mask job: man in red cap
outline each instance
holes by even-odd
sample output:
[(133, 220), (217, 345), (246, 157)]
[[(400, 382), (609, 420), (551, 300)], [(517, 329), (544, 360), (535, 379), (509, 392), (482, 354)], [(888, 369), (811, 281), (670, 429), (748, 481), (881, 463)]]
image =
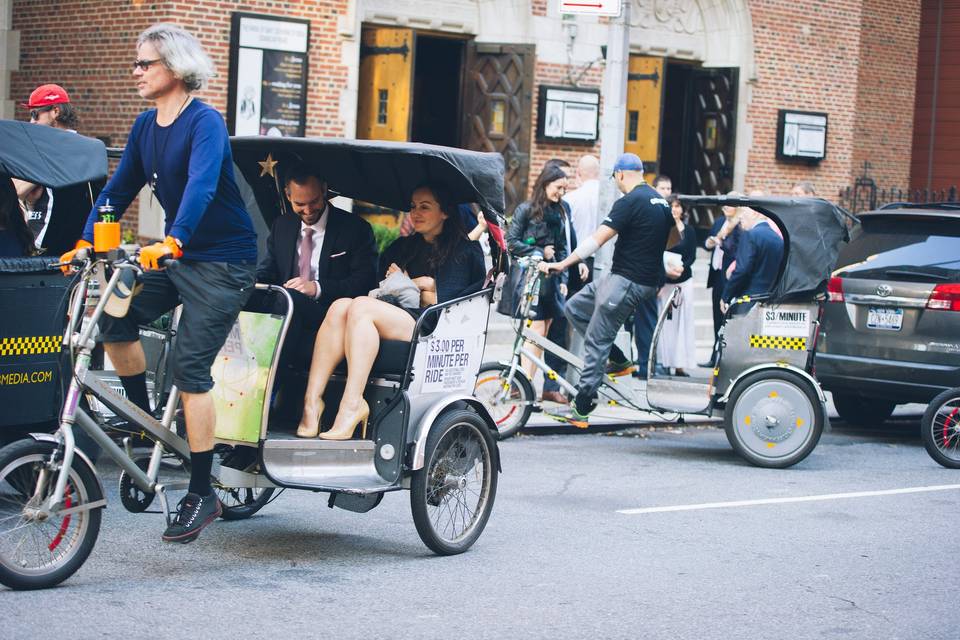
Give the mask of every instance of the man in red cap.
[(46, 84), (39, 87), (32, 92), (27, 103), (22, 103), (23, 107), (30, 109), (31, 121), (33, 123), (69, 130), (75, 130), (78, 122), (78, 117), (67, 93), (61, 86), (54, 84)]
[[(82, 229), (86, 214), (103, 185), (102, 181), (82, 184), (55, 190), (14, 178), (15, 185), (25, 220), (34, 236), (36, 249), (43, 251), (48, 255), (59, 255), (70, 248)], [(31, 93), (28, 101), (20, 105), (30, 110), (30, 123), (53, 127), (75, 133), (79, 118), (64, 87), (54, 84), (44, 84)]]

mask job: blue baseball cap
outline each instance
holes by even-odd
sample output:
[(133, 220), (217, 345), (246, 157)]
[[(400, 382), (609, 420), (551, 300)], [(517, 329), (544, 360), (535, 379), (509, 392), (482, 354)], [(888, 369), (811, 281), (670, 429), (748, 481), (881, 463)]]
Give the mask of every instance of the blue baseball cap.
[(613, 168), (613, 172), (620, 171), (643, 171), (643, 165), (641, 160), (636, 154), (630, 153), (623, 153), (617, 160)]

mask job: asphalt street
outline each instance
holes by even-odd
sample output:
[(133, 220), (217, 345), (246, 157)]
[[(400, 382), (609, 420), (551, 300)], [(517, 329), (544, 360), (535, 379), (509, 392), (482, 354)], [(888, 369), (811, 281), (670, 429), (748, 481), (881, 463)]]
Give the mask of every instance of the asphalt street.
[[(501, 443), (503, 471), (492, 517), (484, 534), (466, 555), (436, 558), (422, 545), (413, 526), (407, 492), (389, 494), (378, 508), (364, 515), (326, 508), (325, 495), (288, 491), (248, 521), (216, 523), (193, 545), (162, 544), (160, 515), (125, 513), (116, 497), (117, 468), (102, 466), (111, 494), (97, 548), (80, 572), (55, 590), (16, 593), (0, 588), (0, 637), (120, 637), (545, 638), (957, 638), (953, 603), (960, 584), (954, 540), (959, 489), (847, 497), (838, 494), (960, 484), (960, 476), (933, 463), (916, 436), (916, 421), (902, 420), (878, 433), (835, 428), (805, 462), (789, 470), (759, 470), (738, 459), (717, 427), (636, 429), (616, 434), (523, 436)], [(754, 504), (750, 500), (834, 496), (813, 501)], [(709, 504), (713, 507), (679, 511), (635, 510)], [(741, 506), (715, 505), (744, 500)]]

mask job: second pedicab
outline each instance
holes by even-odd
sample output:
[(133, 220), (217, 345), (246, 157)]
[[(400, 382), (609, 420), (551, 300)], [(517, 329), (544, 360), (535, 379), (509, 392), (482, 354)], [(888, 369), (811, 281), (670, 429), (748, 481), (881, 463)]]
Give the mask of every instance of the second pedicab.
[[(723, 416), (726, 435), (733, 449), (748, 462), (760, 467), (785, 468), (800, 462), (814, 450), (828, 420), (824, 394), (815, 376), (815, 351), (827, 284), (841, 248), (848, 238), (846, 215), (838, 206), (818, 198), (754, 198), (727, 196), (680, 196), (685, 205), (701, 207), (728, 206), (752, 208), (768, 216), (784, 236), (784, 255), (773, 289), (765, 295), (742, 297), (732, 300), (720, 332), (716, 366), (704, 374), (680, 377), (658, 373), (657, 348), (663, 325), (681, 299), (678, 288), (662, 303), (649, 354), (645, 382), (607, 375), (599, 388), (600, 406), (622, 407), (655, 414), (668, 419), (682, 419), (684, 415)], [(496, 421), (501, 439), (517, 433), (540, 407), (536, 402), (533, 385), (520, 366), (520, 357), (529, 358), (544, 375), (556, 379), (567, 394), (576, 395), (576, 385), (556, 372), (524, 345), (529, 341), (563, 359), (575, 373), (584, 367), (582, 359), (530, 330), (529, 312), (538, 297), (542, 278), (538, 273), (534, 258), (520, 258), (525, 271), (519, 304), (521, 319), (514, 320), (515, 338), (510, 358), (500, 362), (485, 362), (481, 369), (476, 392)]]

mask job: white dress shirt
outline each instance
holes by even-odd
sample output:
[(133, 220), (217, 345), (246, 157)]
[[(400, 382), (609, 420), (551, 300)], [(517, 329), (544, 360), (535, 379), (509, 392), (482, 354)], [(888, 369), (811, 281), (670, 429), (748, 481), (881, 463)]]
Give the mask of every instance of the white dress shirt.
[(301, 219), (300, 239), (297, 250), (298, 260), (298, 264), (303, 240), (307, 228), (313, 229), (313, 246), (312, 255), (310, 260), (311, 270), (311, 278), (316, 284), (316, 292), (314, 299), (320, 298), (321, 289), (318, 277), (318, 266), (323, 244), (328, 217), (329, 205), (326, 205), (324, 211), (316, 222), (312, 225), (307, 225)]

